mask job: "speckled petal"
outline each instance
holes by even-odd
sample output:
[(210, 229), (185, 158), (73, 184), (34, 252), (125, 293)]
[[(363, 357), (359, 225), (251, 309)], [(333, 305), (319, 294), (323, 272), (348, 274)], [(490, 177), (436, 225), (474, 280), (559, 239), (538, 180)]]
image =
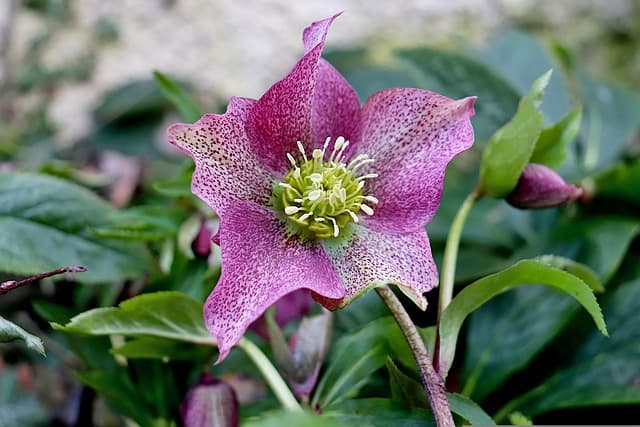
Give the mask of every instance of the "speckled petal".
[(470, 120), (474, 113), (473, 107), (475, 96), (456, 101), (435, 93), (418, 89), (397, 88), (377, 92), (368, 100), (363, 109), (361, 136), (360, 141), (355, 148), (355, 154), (365, 153), (376, 161), (371, 167), (380, 176), (369, 181), (365, 191), (379, 199), (373, 216), (364, 219), (363, 223), (378, 230), (396, 233), (401, 233), (419, 230), (433, 217), (440, 203), (445, 169), (450, 160), (456, 155), (470, 148), (473, 143), (474, 135)]
[(320, 58), (328, 29), (337, 15), (314, 23), (304, 31), (303, 39), (306, 51), (305, 55), (300, 59), (289, 74), (270, 88), (258, 101), (249, 115), (247, 122), (247, 132), (252, 143), (254, 151), (268, 168), (276, 174), (284, 175), (290, 167), (286, 156), (288, 152), (294, 154), (298, 151), (296, 144), (299, 140), (308, 148), (312, 147), (312, 108), (318, 74)]
[(327, 252), (342, 278), (346, 292), (345, 299), (338, 303), (314, 294), (317, 301), (329, 309), (334, 309), (346, 305), (370, 288), (377, 285), (395, 284), (422, 309), (426, 309), (427, 301), (423, 294), (438, 285), (438, 272), (432, 257), (429, 240), (424, 230), (403, 234), (391, 234), (377, 231), (361, 226), (354, 226), (355, 230), (347, 242), (324, 242)]
[(321, 245), (303, 244), (287, 234), (285, 226), (270, 210), (252, 203), (240, 202), (230, 207), (221, 219), (220, 228), (220, 240), (222, 263), (222, 272), (219, 282), (205, 303), (204, 314), (207, 327), (217, 339), (220, 353), (218, 361), (222, 361), (242, 336), (250, 324), (254, 321), (270, 306), (285, 295), (297, 289), (306, 288), (330, 300), (341, 299), (344, 295), (344, 288), (336, 271)]
[(334, 139), (341, 136), (352, 142), (357, 140), (361, 113), (359, 99), (354, 89), (334, 67), (322, 58), (319, 64), (319, 69), (312, 109), (313, 147), (321, 146), (327, 137)]
[(236, 201), (250, 201), (262, 204), (266, 204), (270, 196), (273, 179), (271, 175), (261, 164), (252, 151), (244, 127), (249, 112), (256, 101), (244, 98), (231, 98), (225, 115), (207, 114), (194, 124), (174, 124), (168, 130), (169, 141), (195, 160), (196, 166), (191, 185), (192, 192), (212, 207), (218, 214), (222, 214), (229, 205)]

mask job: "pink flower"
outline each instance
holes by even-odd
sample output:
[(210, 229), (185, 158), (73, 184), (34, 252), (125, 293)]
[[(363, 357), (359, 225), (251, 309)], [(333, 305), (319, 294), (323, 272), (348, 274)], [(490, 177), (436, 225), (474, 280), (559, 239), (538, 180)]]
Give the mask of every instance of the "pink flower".
[(518, 181), (516, 188), (508, 195), (506, 200), (515, 207), (523, 209), (540, 209), (558, 206), (581, 197), (583, 193), (582, 189), (573, 185), (566, 183), (563, 178), (552, 169), (544, 165), (532, 163), (526, 166)]
[(474, 97), (455, 101), (435, 93), (419, 89), (397, 88), (377, 92), (361, 107), (355, 91), (321, 55), (328, 29), (336, 16), (312, 24), (303, 33), (305, 53), (288, 75), (271, 87), (260, 99), (232, 98), (224, 115), (207, 114), (194, 124), (175, 124), (168, 129), (169, 140), (194, 159), (196, 165), (191, 190), (215, 210), (220, 218), (219, 237), (222, 261), (222, 277), (205, 304), (204, 315), (208, 328), (217, 339), (222, 361), (252, 322), (281, 297), (297, 289), (307, 288), (318, 302), (330, 309), (341, 308), (370, 288), (387, 283), (395, 284), (424, 310), (428, 304), (423, 294), (437, 285), (438, 276), (424, 227), (438, 209), (446, 166), (453, 157), (473, 145), (472, 117)]

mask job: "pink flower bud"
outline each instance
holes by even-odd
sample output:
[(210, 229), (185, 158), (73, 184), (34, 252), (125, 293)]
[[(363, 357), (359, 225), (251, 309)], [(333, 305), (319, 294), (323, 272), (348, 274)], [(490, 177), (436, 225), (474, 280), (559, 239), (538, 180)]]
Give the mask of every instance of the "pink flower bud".
[(234, 391), (229, 384), (214, 378), (205, 372), (200, 378), (197, 384), (190, 389), (185, 397), (181, 406), (181, 411), (184, 427), (216, 426), (233, 427), (238, 426), (238, 402)]
[(530, 163), (525, 168), (519, 179), (517, 186), (506, 199), (512, 206), (522, 209), (541, 209), (557, 206), (581, 197), (583, 192), (582, 188), (566, 183), (560, 175), (550, 168), (541, 164)]

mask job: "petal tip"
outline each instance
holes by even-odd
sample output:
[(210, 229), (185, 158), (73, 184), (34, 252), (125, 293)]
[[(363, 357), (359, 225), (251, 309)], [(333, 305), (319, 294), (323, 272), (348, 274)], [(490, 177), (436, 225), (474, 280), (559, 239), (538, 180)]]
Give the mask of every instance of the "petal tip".
[(341, 11), (328, 18), (314, 22), (303, 30), (303, 42), (306, 52), (310, 51), (318, 45), (324, 43), (329, 28), (335, 19), (344, 12)]

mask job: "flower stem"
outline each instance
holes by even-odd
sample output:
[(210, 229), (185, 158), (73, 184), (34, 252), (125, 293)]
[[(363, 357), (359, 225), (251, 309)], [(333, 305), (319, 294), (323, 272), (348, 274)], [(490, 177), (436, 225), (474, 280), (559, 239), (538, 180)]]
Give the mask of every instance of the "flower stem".
[(452, 299), (455, 278), (455, 273), (459, 246), (463, 228), (469, 213), (476, 200), (480, 199), (480, 194), (476, 186), (466, 198), (460, 207), (452, 223), (447, 239), (445, 247), (440, 285), (437, 323), (436, 330), (436, 336), (434, 354), (434, 365), (440, 374), (443, 374), (440, 364), (440, 337), (439, 333), (441, 316)]
[(237, 346), (242, 349), (258, 368), (261, 372), (277, 398), (285, 409), (289, 411), (302, 411), (302, 408), (276, 369), (258, 346), (248, 339), (243, 337), (238, 343)]
[(424, 386), (437, 423), (437, 427), (455, 427), (447, 397), (443, 379), (434, 368), (423, 340), (411, 319), (401, 303), (389, 287), (376, 287), (377, 293), (390, 310), (406, 339), (413, 354), (420, 372), (422, 380)]
[(446, 243), (443, 261), (442, 276), (440, 287), (438, 313), (438, 323), (444, 311), (450, 302), (452, 298), (455, 276), (456, 264), (461, 234), (469, 212), (479, 196), (475, 188), (467, 197), (459, 209), (453, 221)]

